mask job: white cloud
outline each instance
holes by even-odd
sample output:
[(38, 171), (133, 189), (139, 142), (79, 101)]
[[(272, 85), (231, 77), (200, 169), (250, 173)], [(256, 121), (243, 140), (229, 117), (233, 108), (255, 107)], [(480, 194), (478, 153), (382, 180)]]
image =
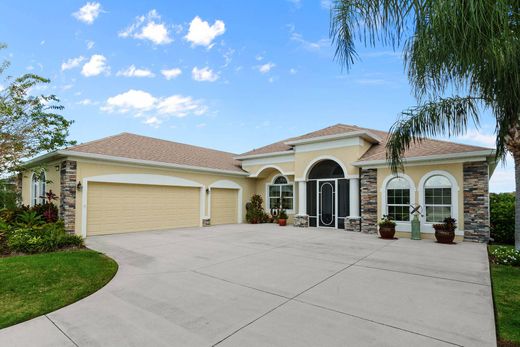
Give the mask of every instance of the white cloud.
[(40, 42), (40, 45), (44, 45), (46, 42), (47, 41), (43, 40)]
[(77, 19), (87, 24), (92, 24), (96, 18), (97, 18), (101, 11), (101, 4), (97, 2), (88, 2), (76, 12), (73, 13), (73, 16)]
[(63, 91), (64, 90), (68, 90), (73, 88), (75, 86), (72, 84), (67, 84), (65, 85), (64, 85), (61, 87)]
[(301, 6), (301, 0), (288, 0), (289, 2), (297, 8), (300, 8)]
[(71, 58), (61, 64), (61, 70), (63, 71), (68, 70), (74, 68), (78, 66), (83, 62), (85, 58), (82, 56), (78, 56), (80, 57), (72, 58)]
[(212, 82), (216, 81), (219, 77), (220, 76), (208, 67), (200, 68), (200, 70), (197, 66), (192, 69), (192, 78), (196, 81), (207, 81)]
[(96, 104), (95, 102), (88, 98), (84, 98), (86, 99), (81, 100), (78, 102), (76, 103), (83, 106), (87, 106)]
[(320, 0), (320, 5), (323, 9), (330, 10), (332, 8), (333, 4), (332, 0)]
[(207, 108), (201, 101), (195, 100), (191, 96), (173, 95), (166, 97), (156, 97), (149, 93), (144, 91), (131, 89), (126, 92), (110, 97), (101, 108), (101, 110), (110, 113), (121, 113), (123, 114), (132, 112), (137, 117), (141, 117), (145, 118), (144, 123), (155, 127), (160, 125), (163, 121), (173, 117), (181, 118), (191, 115), (201, 115), (207, 112)]
[(90, 40), (87, 40), (86, 42), (87, 50), (89, 50), (93, 48), (95, 44), (95, 42)]
[(126, 38), (131, 37), (137, 39), (148, 40), (157, 45), (162, 45), (171, 43), (174, 40), (170, 37), (170, 33), (166, 25), (162, 22), (160, 16), (156, 10), (152, 10), (146, 15), (137, 17), (133, 24), (118, 34), (121, 37)]
[(262, 61), (264, 58), (265, 57), (261, 55), (257, 55), (256, 57), (255, 55), (255, 60), (260, 61)]
[(170, 69), (167, 69), (161, 70), (161, 74), (168, 80), (174, 79), (180, 75), (181, 75), (182, 71), (180, 68), (174, 68)]
[(212, 47), (212, 42), (216, 37), (225, 33), (225, 23), (221, 20), (216, 20), (213, 25), (210, 26), (208, 22), (202, 20), (198, 15), (190, 22), (189, 30), (185, 38), (187, 41), (191, 42), (193, 46), (201, 45), (210, 48)]
[(263, 74), (267, 73), (273, 69), (276, 65), (274, 63), (270, 62), (265, 64), (264, 64), (257, 67), (260, 73), (261, 72)]
[(293, 75), (297, 73), (297, 70), (295, 68), (291, 68), (289, 71), (289, 73)]
[(295, 25), (287, 25), (290, 35), (290, 39), (295, 42), (299, 43), (301, 47), (307, 50), (316, 52), (321, 50), (322, 48), (331, 46), (331, 41), (327, 38), (323, 38), (317, 41), (309, 41), (304, 39), (303, 35), (295, 31)]
[(34, 70), (34, 66), (30, 65), (26, 67), (26, 70), (30, 71)]
[(198, 128), (202, 128), (207, 126), (207, 124), (205, 123), (200, 123), (195, 126)]
[(155, 116), (149, 116), (151, 117), (147, 117), (143, 123), (147, 125), (149, 125), (155, 128), (159, 128), (160, 124), (162, 124), (162, 120), (161, 120)]
[(90, 77), (100, 75), (98, 74), (104, 73), (108, 74), (110, 70), (109, 66), (106, 63), (106, 58), (102, 55), (96, 54), (92, 55), (89, 61), (83, 65), (81, 73), (83, 75), (86, 77)]
[(464, 135), (456, 137), (459, 140), (473, 144), (488, 147), (494, 148), (496, 144), (496, 135), (483, 133), (482, 131), (470, 130)]
[(149, 93), (139, 90), (130, 89), (127, 92), (119, 94), (115, 96), (108, 98), (105, 104), (101, 109), (107, 112), (111, 112), (126, 113), (132, 111), (139, 113), (153, 109), (158, 99)]
[(144, 69), (138, 68), (136, 68), (135, 65), (130, 65), (127, 69), (121, 70), (117, 72), (116, 76), (133, 77), (146, 77), (150, 78), (155, 77), (154, 73), (148, 69), (142, 68)]

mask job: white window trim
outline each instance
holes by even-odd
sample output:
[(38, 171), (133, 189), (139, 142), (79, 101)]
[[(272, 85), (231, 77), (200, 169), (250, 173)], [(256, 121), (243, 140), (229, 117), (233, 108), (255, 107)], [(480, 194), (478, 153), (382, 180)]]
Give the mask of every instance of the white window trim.
[(459, 224), (459, 215), (458, 211), (459, 199), (459, 186), (454, 176), (448, 172), (443, 170), (435, 170), (429, 172), (422, 177), (419, 183), (419, 203), (422, 208), (422, 216), (420, 217), (421, 223), (421, 232), (434, 233), (433, 224), (437, 223), (426, 222), (425, 197), (425, 184), (427, 180), (433, 176), (439, 175), (447, 178), (450, 182), (452, 186), (451, 189), (451, 204), (452, 218), (456, 218), (458, 227), (455, 232), (456, 235), (464, 235), (463, 227), (461, 228)]
[[(380, 189), (382, 200), (382, 205), (381, 214), (380, 218), (383, 218), (383, 215), (388, 214), (387, 195), (387, 187), (391, 180), (395, 178), (403, 178), (408, 181), (410, 192), (410, 203), (415, 205), (416, 187), (414, 182), (411, 177), (403, 173), (393, 174), (387, 176), (384, 180), (382, 184)], [(410, 221), (396, 221), (396, 230), (398, 231), (411, 232), (411, 223), (412, 217), (410, 217)]]
[[(36, 200), (39, 200), (41, 204), (44, 199), (39, 198), (42, 196), (45, 194), (46, 186), (46, 182), (47, 176), (45, 171), (43, 171), (39, 174), (43, 174), (43, 182), (39, 179), (38, 181), (37, 196)], [(30, 179), (30, 206), (34, 206), (35, 205), (34, 200), (35, 195), (34, 178), (35, 172), (33, 172)], [(45, 185), (45, 187), (41, 186)]]
[[(293, 209), (287, 210), (285, 210), (287, 214), (294, 214), (295, 208), (295, 193), (294, 182), (290, 181), (288, 177), (287, 176), (282, 174), (279, 174), (274, 176), (270, 183), (267, 183), (265, 189), (265, 198), (266, 196), (265, 206), (266, 212), (270, 213), (271, 209), (270, 203), (269, 188), (272, 185), (276, 185), (280, 186), (285, 185), (291, 185), (293, 188), (293, 197), (292, 195), (293, 202), (292, 207), (293, 205)], [(274, 183), (278, 177), (283, 177), (287, 180), (287, 184), (274, 184)]]

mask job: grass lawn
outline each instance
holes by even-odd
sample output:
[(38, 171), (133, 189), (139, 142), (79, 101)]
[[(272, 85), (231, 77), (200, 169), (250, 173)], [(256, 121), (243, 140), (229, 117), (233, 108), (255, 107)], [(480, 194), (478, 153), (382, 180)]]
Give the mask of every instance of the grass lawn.
[(499, 339), (503, 346), (520, 346), (520, 267), (515, 267), (504, 265), (499, 265), (491, 264), (491, 273), (493, 289), (493, 294), (496, 312), (496, 322)]
[(0, 258), (0, 329), (50, 312), (79, 300), (103, 287), (117, 272), (118, 265), (114, 260), (98, 252), (86, 249), (31, 255)]

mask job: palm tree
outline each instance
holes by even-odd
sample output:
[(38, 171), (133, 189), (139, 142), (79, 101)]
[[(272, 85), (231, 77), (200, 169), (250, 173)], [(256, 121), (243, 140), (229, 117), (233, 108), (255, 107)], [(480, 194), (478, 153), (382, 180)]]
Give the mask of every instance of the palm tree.
[(387, 152), (387, 158), (394, 172), (402, 168), (402, 155), (404, 150), (424, 137), (441, 135), (454, 136), (464, 134), (469, 124), (479, 127), (480, 110), (489, 109), (496, 121), (496, 150), (497, 160), (503, 160), (508, 151), (514, 158), (516, 183), (515, 247), (520, 251), (520, 22), (520, 3), (516, 0), (336, 0), (331, 11), (331, 36), (336, 49), (336, 57), (348, 71), (358, 58), (355, 43), (360, 42), (366, 46), (374, 46), (378, 43), (391, 46), (395, 50), (403, 46), (403, 58), (409, 81), (417, 100), (417, 105), (405, 110), (390, 130)]

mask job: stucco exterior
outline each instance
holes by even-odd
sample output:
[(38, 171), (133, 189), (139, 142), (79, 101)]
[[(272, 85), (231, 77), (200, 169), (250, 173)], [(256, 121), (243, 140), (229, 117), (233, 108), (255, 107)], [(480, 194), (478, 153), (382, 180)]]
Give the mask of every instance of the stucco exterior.
[[(86, 236), (86, 225), (102, 222), (102, 217), (85, 216), (88, 210), (88, 193), (89, 185), (101, 182), (164, 186), (171, 187), (165, 190), (174, 191), (176, 186), (190, 187), (191, 210), (185, 214), (190, 221), (183, 224), (210, 224), (214, 210), (215, 224), (233, 222), (233, 213), (237, 214), (236, 222), (245, 222), (246, 204), (254, 193), (263, 197), (265, 211), (269, 214), (268, 187), (279, 176), (284, 176), (293, 188), (293, 209), (288, 211), (289, 223), (305, 227), (313, 217), (307, 213), (308, 203), (324, 204), (321, 200), (308, 197), (316, 186), (318, 197), (322, 193), (318, 181), (329, 182), (334, 186), (336, 228), (344, 224), (346, 230), (377, 233), (377, 222), (386, 212), (386, 184), (394, 176), (384, 160), (363, 160), (380, 141), (377, 137), (356, 132), (354, 136), (350, 134), (335, 134), (314, 138), (306, 138), (287, 142), (291, 148), (271, 153), (261, 153), (233, 158), (240, 163), (240, 168), (224, 165), (226, 170), (193, 167), (173, 167), (154, 162), (75, 152), (71, 155), (60, 155), (59, 159), (41, 160), (38, 164), (46, 168), (48, 182), (47, 187), (60, 196), (60, 187), (68, 187), (62, 197), (60, 209), (68, 209), (68, 214), (60, 212), (60, 216), (67, 216), (71, 231)], [(451, 210), (458, 223), (457, 237), (484, 242), (489, 235), (489, 213), (480, 209), (488, 209), (488, 188), (487, 181), (492, 173), (491, 155), (483, 150), (466, 153), (412, 158), (405, 162), (404, 171), (400, 174), (410, 182), (411, 204), (424, 205), (424, 184), (427, 178), (435, 174), (446, 176), (452, 184)], [(325, 161), (332, 161), (341, 176), (310, 179), (309, 172), (315, 167)], [(31, 204), (31, 169), (29, 165), (27, 170), (22, 173), (22, 196), (24, 204)], [(157, 189), (148, 197), (172, 206), (177, 204)], [(433, 225), (421, 217), (421, 230), (426, 237), (432, 237)], [(400, 235), (410, 235), (410, 222), (398, 222), (397, 229)], [(122, 207), (132, 197), (131, 187), (127, 187), (128, 191), (119, 191)], [(177, 221), (168, 222), (166, 217), (166, 224), (149, 223), (150, 227), (157, 225), (161, 227), (175, 226)], [(338, 213), (342, 198), (343, 207), (348, 215)], [(145, 188), (141, 188), (143, 200), (147, 196)], [(471, 214), (478, 216), (468, 221), (464, 220)], [(67, 167), (66, 175), (59, 172), (62, 167)], [(104, 184), (97, 184), (98, 193)], [(211, 202), (211, 191), (216, 191)], [(200, 210), (195, 211), (195, 205), (199, 205)], [(107, 192), (115, 187), (107, 186)], [(103, 216), (109, 219), (116, 216)], [(64, 183), (64, 177), (70, 181)]]

